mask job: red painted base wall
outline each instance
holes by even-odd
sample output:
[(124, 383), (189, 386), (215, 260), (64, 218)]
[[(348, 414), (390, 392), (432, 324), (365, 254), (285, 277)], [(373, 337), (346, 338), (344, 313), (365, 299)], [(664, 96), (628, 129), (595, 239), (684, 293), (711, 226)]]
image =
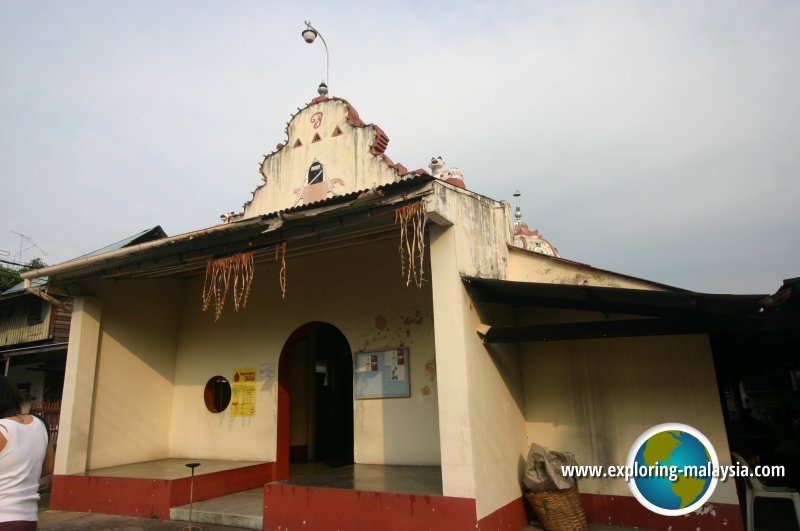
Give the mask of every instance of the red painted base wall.
[(478, 523), (478, 529), (481, 531), (518, 531), (528, 525), (528, 522), (525, 505), (522, 496), (489, 515), (481, 519)]
[(302, 529), (310, 531), (316, 530), (341, 529), (351, 531), (371, 531), (377, 529), (384, 531), (449, 530), (518, 531), (528, 525), (522, 498), (517, 499), (479, 521), (476, 520), (475, 499), (438, 496), (431, 496), (320, 488), (285, 485), (265, 485), (264, 530)]
[[(55, 510), (89, 512), (144, 517), (156, 516), (168, 520), (170, 507), (189, 504), (190, 478), (183, 478), (175, 480), (159, 480), (135, 478), (63, 475), (54, 475), (53, 480), (50, 507)], [(260, 487), (274, 479), (275, 471), (274, 463), (264, 463), (246, 467), (195, 476), (194, 491), (194, 502)]]
[[(356, 531), (379, 529), (387, 531), (438, 530), (518, 531), (527, 525), (525, 502), (522, 496), (477, 522), (475, 499), (414, 495), (267, 484), (276, 480), (277, 470), (275, 462), (195, 476), (194, 499), (199, 501), (249, 489), (264, 487), (264, 529), (269, 530), (301, 528), (309, 530), (338, 528)], [(155, 516), (168, 520), (170, 507), (189, 504), (190, 477), (174, 480), (56, 475), (52, 481), (51, 509), (145, 517)], [(681, 517), (666, 517), (650, 512), (631, 496), (613, 496), (582, 493), (581, 498), (590, 524), (677, 531), (688, 530), (744, 531), (739, 505), (731, 504), (707, 504), (702, 514), (695, 513)]]
[(581, 493), (581, 497), (589, 523), (600, 525), (632, 527), (656, 530), (686, 531), (694, 531), (698, 529), (705, 531), (713, 530), (720, 531), (740, 531), (744, 529), (739, 506), (734, 504), (707, 503), (700, 511), (683, 516), (672, 517), (660, 515), (652, 512), (643, 506), (633, 496), (617, 496), (590, 494)]
[(264, 530), (302, 529), (306, 530), (337, 529), (352, 531), (371, 531), (377, 529), (384, 531), (441, 530), (467, 530), (476, 528), (475, 503), (473, 499), (438, 496), (428, 496), (319, 488), (285, 485), (265, 485)]

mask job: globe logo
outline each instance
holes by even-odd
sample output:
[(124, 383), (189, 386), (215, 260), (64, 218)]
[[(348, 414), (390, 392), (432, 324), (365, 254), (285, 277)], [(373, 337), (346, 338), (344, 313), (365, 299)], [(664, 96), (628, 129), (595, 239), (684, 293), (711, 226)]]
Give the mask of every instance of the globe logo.
[(639, 436), (630, 449), (627, 464), (632, 476), (628, 481), (632, 493), (643, 506), (656, 513), (669, 516), (677, 516), (687, 514), (701, 507), (713, 494), (717, 482), (716, 473), (719, 463), (715, 450), (707, 438), (692, 426), (676, 423), (667, 423), (652, 427)]

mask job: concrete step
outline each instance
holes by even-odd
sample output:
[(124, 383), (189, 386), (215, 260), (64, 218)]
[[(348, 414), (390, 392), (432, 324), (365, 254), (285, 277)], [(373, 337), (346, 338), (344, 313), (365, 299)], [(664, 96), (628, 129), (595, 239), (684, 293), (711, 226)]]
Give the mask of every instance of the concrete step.
[[(263, 488), (260, 488), (193, 503), (192, 512), (192, 522), (221, 525), (249, 529), (263, 529)], [(175, 507), (170, 510), (170, 520), (189, 521), (189, 505)]]

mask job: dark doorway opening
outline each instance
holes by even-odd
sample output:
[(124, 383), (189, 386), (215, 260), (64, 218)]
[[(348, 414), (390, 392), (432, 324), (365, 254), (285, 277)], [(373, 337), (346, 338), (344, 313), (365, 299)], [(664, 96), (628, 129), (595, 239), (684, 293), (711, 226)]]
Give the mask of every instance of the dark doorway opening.
[(315, 330), (316, 334), (315, 379), (315, 435), (315, 458), (333, 466), (352, 464), (354, 456), (353, 449), (353, 378), (352, 357), (348, 343), (339, 330), (332, 326), (326, 325)]
[(289, 463), (323, 462), (330, 466), (345, 466), (353, 463), (353, 370), (351, 350), (345, 336), (335, 327), (326, 323), (310, 323), (296, 330), (284, 346), (279, 365), (278, 476), (288, 477)]

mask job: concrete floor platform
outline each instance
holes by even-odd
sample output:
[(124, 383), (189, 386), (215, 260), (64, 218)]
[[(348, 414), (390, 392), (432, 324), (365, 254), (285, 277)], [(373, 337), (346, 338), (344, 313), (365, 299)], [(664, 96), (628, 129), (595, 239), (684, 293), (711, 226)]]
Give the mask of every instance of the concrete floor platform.
[(195, 475), (202, 475), (262, 464), (265, 463), (260, 461), (240, 461), (194, 458), (170, 458), (95, 469), (78, 475), (100, 477), (115, 477), (166, 480), (174, 480), (191, 476), (191, 470), (184, 465), (191, 462), (202, 463), (195, 470)]
[(441, 472), (441, 468), (436, 466), (415, 466), (355, 464), (337, 467), (331, 467), (323, 463), (308, 463), (304, 464), (292, 464), (290, 468), (290, 476), (288, 480), (275, 483), (299, 486), (407, 494), (438, 496), (443, 495)]
[[(200, 524), (212, 524), (251, 529), (263, 529), (264, 491), (263, 487), (194, 503), (192, 510), (192, 522)], [(189, 504), (179, 507), (175, 507), (170, 510), (170, 519), (188, 522), (189, 518)]]
[[(147, 518), (141, 518), (91, 513), (47, 510), (39, 513), (38, 531), (68, 531), (91, 530), (116, 531), (179, 531), (187, 526), (187, 522)], [(225, 526), (210, 524), (202, 524), (203, 531), (236, 531), (242, 529), (238, 527)]]
[[(338, 467), (332, 467), (323, 463), (291, 464), (289, 479), (275, 484), (311, 487), (436, 496), (442, 495), (441, 468), (432, 466), (391, 466), (354, 464)], [(198, 502), (193, 504), (193, 521), (202, 524), (207, 523), (253, 529), (263, 529), (264, 489), (255, 489)], [(170, 519), (188, 521), (189, 504), (170, 509)]]

